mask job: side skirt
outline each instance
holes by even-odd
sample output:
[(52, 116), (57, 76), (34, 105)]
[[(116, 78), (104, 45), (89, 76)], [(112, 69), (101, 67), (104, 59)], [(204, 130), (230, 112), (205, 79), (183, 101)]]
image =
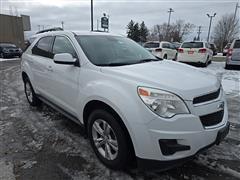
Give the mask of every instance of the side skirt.
[(39, 95), (37, 95), (40, 100), (51, 107), (57, 111), (71, 120), (78, 124), (82, 127), (84, 128), (84, 126), (80, 121), (78, 118), (71, 114), (67, 112), (67, 111), (53, 103), (48, 100), (42, 96), (38, 94)]

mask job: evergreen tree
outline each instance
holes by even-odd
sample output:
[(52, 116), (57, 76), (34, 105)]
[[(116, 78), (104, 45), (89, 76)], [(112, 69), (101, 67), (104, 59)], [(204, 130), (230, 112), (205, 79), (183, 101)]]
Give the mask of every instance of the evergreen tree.
[(134, 24), (135, 24), (133, 20), (131, 20), (127, 26), (127, 37), (131, 39), (133, 39), (134, 33)]
[(142, 42), (146, 42), (147, 40), (147, 36), (149, 35), (149, 31), (146, 26), (143, 20), (142, 23), (140, 25), (140, 41)]

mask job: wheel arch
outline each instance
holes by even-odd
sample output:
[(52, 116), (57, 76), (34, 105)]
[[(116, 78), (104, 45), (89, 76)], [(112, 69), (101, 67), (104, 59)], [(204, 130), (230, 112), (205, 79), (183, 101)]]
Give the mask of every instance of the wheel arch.
[(134, 159), (135, 157), (135, 151), (132, 139), (129, 132), (127, 127), (122, 119), (115, 109), (113, 108), (105, 102), (104, 102), (100, 100), (91, 100), (84, 106), (83, 113), (83, 121), (86, 132), (88, 135), (87, 128), (88, 118), (91, 113), (92, 112), (96, 109), (103, 109), (112, 114), (116, 119), (119, 123), (121, 127), (124, 131), (125, 134), (127, 138), (128, 144), (131, 150), (131, 152), (133, 156)]

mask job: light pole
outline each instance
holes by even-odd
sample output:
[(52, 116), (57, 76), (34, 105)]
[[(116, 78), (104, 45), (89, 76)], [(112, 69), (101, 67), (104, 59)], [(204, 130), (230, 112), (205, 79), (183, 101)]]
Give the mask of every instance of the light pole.
[(91, 31), (93, 31), (93, 0), (91, 0)]
[(210, 34), (212, 21), (212, 18), (216, 16), (216, 13), (215, 13), (212, 15), (207, 14), (207, 15), (210, 19), (209, 30), (208, 31), (207, 42), (209, 42)]

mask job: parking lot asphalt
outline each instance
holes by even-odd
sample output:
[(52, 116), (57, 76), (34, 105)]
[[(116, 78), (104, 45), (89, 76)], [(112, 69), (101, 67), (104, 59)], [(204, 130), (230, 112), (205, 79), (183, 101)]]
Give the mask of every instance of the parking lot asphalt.
[(201, 70), (216, 74), (222, 81), (224, 90), (226, 91), (229, 111), (230, 128), (230, 132), (226, 139), (218, 146), (213, 147), (202, 154), (198, 155), (194, 160), (189, 162), (182, 166), (165, 172), (141, 172), (136, 169), (121, 171), (116, 171), (110, 170), (101, 164), (93, 152), (88, 141), (84, 136), (83, 130), (77, 125), (66, 118), (51, 108), (44, 105), (39, 108), (30, 107), (25, 97), (20, 72), (20, 60), (12, 61), (0, 62), (0, 180), (10, 180), (14, 179), (21, 180), (66, 180), (71, 179), (75, 180), (82, 179), (117, 179), (121, 180), (136, 179), (159, 179), (163, 180), (188, 179), (198, 180), (209, 179), (228, 180), (240, 179), (240, 78), (240, 70), (224, 70), (224, 63), (213, 62), (208, 68), (201, 68)]

